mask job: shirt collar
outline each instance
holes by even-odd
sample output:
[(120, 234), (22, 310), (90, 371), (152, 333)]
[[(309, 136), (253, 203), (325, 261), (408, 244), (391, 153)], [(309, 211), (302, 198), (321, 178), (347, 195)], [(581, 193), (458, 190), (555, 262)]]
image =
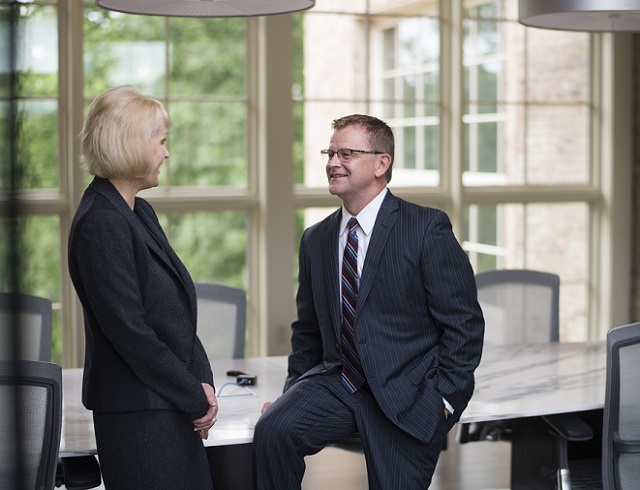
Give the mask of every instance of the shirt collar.
[[(360, 227), (365, 234), (365, 235), (369, 236), (373, 229), (377, 215), (384, 199), (388, 191), (386, 187), (356, 216)], [(342, 216), (340, 230), (340, 236), (347, 231), (347, 225), (349, 220), (352, 216), (343, 205), (342, 208)]]

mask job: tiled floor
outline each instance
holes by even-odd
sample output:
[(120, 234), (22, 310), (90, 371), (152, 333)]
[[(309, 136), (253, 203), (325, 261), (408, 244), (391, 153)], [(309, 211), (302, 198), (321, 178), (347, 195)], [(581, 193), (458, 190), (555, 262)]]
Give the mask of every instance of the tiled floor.
[[(460, 446), (454, 442), (452, 433), (448, 449), (442, 452), (430, 490), (485, 490), (508, 489), (510, 473), (509, 465), (510, 457), (510, 444), (505, 442), (476, 442)], [(307, 469), (301, 490), (368, 490), (364, 458), (362, 454), (332, 447), (328, 447), (318, 454), (307, 458)], [(102, 485), (98, 490), (105, 490)]]
[[(430, 490), (485, 490), (508, 489), (510, 476), (510, 444), (506, 442), (476, 442), (463, 445), (459, 445), (453, 442), (453, 434), (450, 434), (450, 441), (447, 450), (442, 452)], [(328, 447), (318, 454), (307, 458), (307, 469), (303, 483), (303, 490), (367, 490), (367, 483), (365, 463), (362, 454), (332, 447)]]

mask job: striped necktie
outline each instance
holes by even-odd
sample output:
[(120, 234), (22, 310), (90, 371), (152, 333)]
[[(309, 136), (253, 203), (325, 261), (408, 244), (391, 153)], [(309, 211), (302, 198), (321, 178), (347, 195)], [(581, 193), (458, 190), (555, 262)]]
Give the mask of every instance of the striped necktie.
[(343, 317), (341, 339), (342, 365), (342, 372), (341, 381), (350, 393), (356, 392), (365, 383), (365, 377), (356, 348), (354, 337), (354, 322), (358, 291), (357, 255), (358, 251), (358, 238), (356, 232), (358, 221), (353, 216), (348, 223), (348, 236), (343, 258), (342, 273), (342, 307)]

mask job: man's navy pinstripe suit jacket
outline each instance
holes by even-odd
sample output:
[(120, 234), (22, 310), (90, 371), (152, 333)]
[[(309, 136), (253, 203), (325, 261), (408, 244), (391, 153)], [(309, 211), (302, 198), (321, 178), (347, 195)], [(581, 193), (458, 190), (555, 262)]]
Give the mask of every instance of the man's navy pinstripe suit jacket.
[[(369, 244), (360, 282), (355, 322), (356, 343), (370, 389), (385, 415), (404, 431), (425, 442), (431, 442), (444, 425), (451, 427), (467, 406), (474, 390), (474, 371), (480, 362), (484, 331), (484, 320), (478, 303), (474, 274), (467, 256), (454, 236), (447, 214), (435, 209), (418, 206), (398, 198), (388, 192), (379, 211)], [(304, 232), (301, 241), (299, 255), (299, 286), (296, 300), (298, 317), (292, 326), (292, 350), (285, 390), (301, 377), (311, 375), (341, 363), (339, 347), (341, 316), (338, 262), (338, 238), (341, 213), (340, 209)], [(444, 424), (444, 398), (454, 407), (454, 417)]]

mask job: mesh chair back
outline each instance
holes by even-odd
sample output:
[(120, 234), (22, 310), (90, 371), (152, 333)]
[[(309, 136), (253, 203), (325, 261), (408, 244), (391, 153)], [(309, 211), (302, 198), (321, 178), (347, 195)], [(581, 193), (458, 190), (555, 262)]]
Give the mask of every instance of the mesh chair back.
[(198, 316), (197, 333), (207, 353), (209, 360), (220, 359), (243, 358), (245, 349), (246, 323), (246, 311), (247, 305), (246, 292), (242, 289), (217, 284), (203, 283), (196, 283), (196, 288), (198, 304)]
[(560, 280), (558, 275), (544, 272), (528, 270), (495, 270), (476, 274), (476, 280), (478, 291), (478, 300), (482, 308), (486, 323), (485, 336), (485, 343), (502, 345), (520, 343), (553, 342), (559, 340), (559, 294)]
[(640, 322), (615, 328), (609, 331), (607, 337), (607, 374), (605, 404), (603, 427), (603, 459), (602, 463), (603, 485), (604, 490), (613, 490), (637, 488), (640, 483), (640, 383), (638, 379), (640, 372)]
[(21, 360), (19, 361), (0, 361), (0, 488), (4, 490), (30, 490), (53, 489), (61, 434), (62, 412), (62, 372), (60, 366), (48, 362)]
[[(0, 293), (0, 338), (9, 339), (0, 349), (0, 359), (21, 359), (47, 361), (51, 361), (52, 331), (52, 303), (49, 299), (30, 295), (14, 293)], [(14, 344), (17, 348), (17, 352), (14, 352)]]

